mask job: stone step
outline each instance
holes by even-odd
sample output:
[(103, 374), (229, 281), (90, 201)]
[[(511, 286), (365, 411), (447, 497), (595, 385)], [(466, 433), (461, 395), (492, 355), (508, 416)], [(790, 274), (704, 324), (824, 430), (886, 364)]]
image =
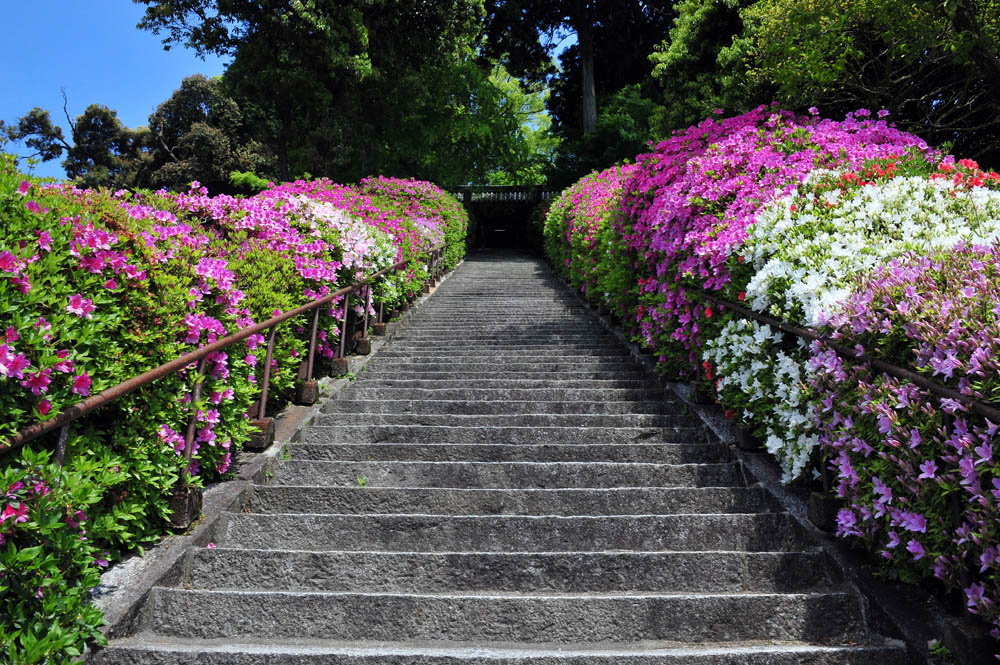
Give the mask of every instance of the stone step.
[[(490, 362), (494, 359), (516, 359), (522, 362), (530, 362), (552, 360), (562, 362), (582, 358), (627, 359), (632, 356), (629, 352), (617, 346), (567, 348), (553, 349), (549, 347), (529, 347), (494, 349), (484, 349), (472, 347), (444, 348), (426, 348), (407, 350), (384, 350), (379, 352), (376, 360), (389, 359), (407, 359), (412, 362), (433, 362), (454, 358), (458, 359), (475, 358)], [(389, 349), (398, 348), (393, 344)]]
[(342, 426), (310, 426), (302, 431), (300, 440), (305, 443), (373, 443), (395, 441), (405, 441), (415, 443), (600, 443), (691, 443), (708, 441), (707, 429), (700, 427), (597, 427), (581, 428), (573, 427), (515, 426), (473, 427), (414, 425), (356, 426), (346, 425)]
[(535, 413), (511, 410), (507, 413), (479, 414), (468, 414), (446, 413), (442, 414), (422, 413), (334, 413), (323, 415), (316, 423), (321, 426), (407, 426), (502, 427), (514, 424), (520, 427), (576, 427), (580, 428), (603, 427), (697, 427), (702, 424), (698, 417), (691, 415), (645, 414), (634, 413), (624, 414), (557, 414)]
[(629, 356), (596, 357), (592, 356), (541, 356), (525, 358), (519, 355), (505, 355), (492, 358), (485, 358), (473, 356), (444, 356), (425, 358), (402, 357), (394, 358), (379, 357), (368, 366), (367, 372), (376, 370), (397, 372), (418, 371), (454, 371), (458, 370), (471, 372), (508, 371), (530, 371), (540, 368), (550, 371), (570, 372), (600, 370), (605, 371), (619, 369), (633, 371), (639, 369)]
[(456, 389), (530, 389), (545, 388), (556, 389), (559, 394), (567, 394), (577, 389), (596, 389), (600, 392), (612, 389), (621, 389), (655, 391), (664, 392), (649, 376), (643, 378), (623, 379), (619, 378), (605, 379), (569, 380), (550, 377), (542, 378), (506, 378), (450, 379), (434, 378), (412, 379), (368, 377), (360, 387), (369, 388), (396, 387), (404, 387), (412, 389), (428, 388), (437, 389), (445, 388)]
[(465, 335), (541, 334), (552, 335), (575, 335), (588, 334), (607, 335), (609, 330), (597, 322), (581, 316), (568, 316), (560, 318), (542, 320), (534, 319), (482, 321), (476, 312), (467, 312), (463, 314), (455, 314), (440, 321), (408, 321), (400, 334), (418, 333), (423, 334), (440, 334), (461, 337)]
[(528, 488), (611, 487), (712, 487), (737, 486), (742, 484), (741, 468), (736, 463), (706, 464), (668, 464), (581, 462), (415, 462), (322, 461), (293, 459), (280, 462), (273, 483), (285, 485), (358, 486), (360, 477), (368, 487)]
[(460, 327), (469, 329), (495, 327), (515, 327), (534, 326), (554, 328), (562, 324), (574, 326), (586, 326), (597, 327), (599, 323), (586, 314), (587, 310), (546, 306), (544, 317), (537, 314), (507, 315), (497, 314), (495, 310), (481, 307), (461, 307), (441, 308), (433, 306), (426, 311), (412, 317), (406, 321), (407, 328), (416, 327), (430, 327), (451, 328)]
[(685, 642), (756, 639), (763, 640), (839, 640), (857, 631), (858, 601), (851, 593), (839, 592), (797, 594), (709, 594), (655, 593), (627, 594), (381, 593), (208, 590), (155, 587), (151, 592), (151, 631), (168, 636), (199, 638), (308, 638), (323, 639), (499, 641), (574, 643), (624, 643), (647, 640), (673, 640)]
[(356, 484), (348, 487), (292, 486), (269, 485), (256, 487), (246, 505), (246, 510), (257, 513), (372, 514), (410, 513), (472, 515), (546, 515), (569, 516), (600, 515), (649, 515), (705, 513), (745, 513), (775, 511), (777, 507), (765, 492), (758, 487), (654, 488), (487, 489), (361, 487)]
[(532, 375), (541, 373), (546, 374), (578, 374), (588, 376), (603, 376), (610, 379), (609, 374), (627, 375), (644, 374), (631, 360), (610, 360), (585, 358), (570, 362), (524, 362), (514, 358), (487, 363), (483, 362), (466, 362), (456, 358), (451, 362), (384, 362), (374, 363), (365, 370), (366, 375), (413, 376), (419, 373), (430, 374), (448, 374), (461, 373), (475, 377), (484, 374), (497, 374), (502, 375), (515, 374)]
[(402, 328), (396, 334), (394, 339), (425, 343), (433, 345), (451, 342), (489, 342), (507, 338), (510, 343), (530, 342), (534, 344), (546, 343), (557, 345), (561, 343), (586, 342), (596, 342), (609, 343), (615, 339), (602, 327), (595, 326), (576, 331), (559, 330), (553, 331), (543, 331), (529, 328), (509, 330), (510, 335), (466, 330), (428, 330), (417, 328)]
[(312, 551), (533, 551), (802, 551), (808, 539), (793, 518), (783, 513), (737, 514), (720, 513), (638, 516), (506, 516), (409, 514), (375, 515), (228, 514), (224, 531), (215, 544), (237, 547), (272, 549), (298, 549)]
[(649, 400), (645, 401), (563, 401), (497, 400), (487, 401), (412, 399), (369, 399), (365, 400), (337, 399), (328, 402), (323, 409), (323, 413), (435, 414), (439, 415), (452, 414), (464, 415), (485, 414), (509, 414), (513, 413), (534, 414), (651, 414), (678, 413), (683, 407), (675, 402)]
[(582, 369), (577, 371), (550, 369), (542, 366), (531, 369), (525, 368), (507, 371), (497, 368), (490, 371), (484, 367), (475, 371), (387, 371), (373, 369), (366, 372), (366, 378), (370, 377), (372, 381), (384, 380), (399, 381), (449, 381), (472, 382), (511, 379), (515, 381), (540, 380), (574, 382), (585, 384), (595, 381), (607, 381), (615, 383), (626, 381), (649, 382), (650, 378), (647, 372), (636, 369), (610, 370), (595, 369), (591, 370)]
[(370, 379), (353, 383), (341, 394), (344, 399), (372, 401), (377, 400), (407, 400), (415, 402), (428, 400), (439, 401), (443, 400), (467, 402), (471, 405), (477, 401), (496, 402), (527, 401), (539, 404), (557, 402), (590, 402), (604, 400), (610, 403), (621, 401), (661, 401), (665, 404), (675, 403), (662, 388), (653, 386), (644, 388), (566, 388), (519, 388), (515, 387), (481, 388), (467, 386), (452, 388), (444, 387), (422, 388), (403, 386), (372, 385)]
[(291, 444), (290, 455), (297, 459), (325, 460), (402, 461), (517, 462), (629, 462), (672, 464), (710, 463), (728, 461), (732, 458), (728, 447), (720, 442), (681, 444), (456, 444), (434, 443), (426, 444), (388, 442), (365, 444), (311, 444), (297, 443)]
[(394, 339), (392, 344), (378, 354), (389, 353), (403, 357), (427, 355), (471, 355), (478, 356), (522, 354), (533, 355), (562, 354), (570, 351), (575, 354), (595, 352), (608, 353), (615, 355), (631, 355), (624, 352), (620, 344), (613, 340), (601, 341), (597, 340), (561, 345), (557, 348), (547, 344), (537, 344), (530, 341), (502, 343), (487, 345), (458, 342), (451, 342), (447, 344), (410, 344)]
[(900, 645), (876, 643), (821, 645), (791, 641), (776, 643), (754, 641), (690, 645), (675, 642), (647, 642), (597, 646), (585, 645), (493, 644), (481, 641), (465, 645), (453, 642), (345, 642), (326, 640), (292, 639), (253, 641), (228, 639), (188, 640), (144, 634), (127, 640), (117, 641), (97, 654), (94, 665), (176, 665), (196, 662), (202, 665), (907, 665), (906, 651)]
[(397, 552), (314, 552), (217, 548), (192, 551), (181, 586), (207, 589), (374, 592), (402, 592), (491, 591), (525, 593), (627, 592), (658, 591), (705, 593), (738, 593), (814, 592), (831, 588), (834, 582), (826, 577), (824, 554), (816, 552), (700, 552), (616, 553), (594, 552), (560, 553), (474, 552), (427, 553)]

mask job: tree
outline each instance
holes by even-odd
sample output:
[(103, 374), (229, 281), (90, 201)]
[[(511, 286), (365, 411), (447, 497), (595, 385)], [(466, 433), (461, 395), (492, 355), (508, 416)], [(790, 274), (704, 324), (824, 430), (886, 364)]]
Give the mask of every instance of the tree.
[(648, 58), (653, 64), (652, 77), (661, 91), (661, 106), (655, 111), (652, 124), (655, 133), (662, 137), (695, 124), (719, 109), (728, 114), (736, 114), (770, 101), (774, 91), (765, 78), (750, 80), (742, 52), (733, 48), (739, 42), (744, 29), (740, 10), (755, 4), (750, 0), (682, 0), (676, 4), (677, 16), (668, 38), (659, 43)]
[(550, 2), (535, 2), (531, 0), (488, 0), (486, 24), (487, 28), (485, 50), (488, 56), (505, 62), (510, 71), (529, 83), (537, 83), (554, 74), (555, 70), (551, 63), (556, 37), (562, 37), (567, 32), (575, 33), (578, 41), (581, 65), (581, 128), (584, 133), (591, 132), (596, 128), (597, 115), (594, 62), (594, 36), (601, 0), (566, 0)]
[(185, 78), (169, 99), (160, 104), (149, 118), (148, 141), (152, 157), (149, 169), (148, 184), (153, 187), (183, 188), (194, 179), (215, 191), (225, 189), (231, 171), (271, 174), (273, 159), (261, 143), (249, 136), (239, 105), (223, 93), (219, 80), (196, 75)]
[(822, 106), (825, 111), (844, 112), (860, 107), (889, 109), (898, 126), (915, 132), (935, 145), (951, 141), (958, 153), (1000, 165), (1000, 2), (994, 0), (887, 0), (859, 2), (848, 0), (761, 0), (743, 10), (744, 32), (740, 49), (748, 64), (748, 73), (757, 80), (773, 80), (777, 86), (779, 99), (787, 104)]
[(73, 121), (63, 105), (71, 132), (72, 142), (66, 140), (62, 128), (52, 122), (49, 111), (36, 107), (20, 118), (17, 123), (6, 128), (10, 140), (21, 141), (35, 151), (34, 155), (43, 161), (49, 161), (66, 154), (62, 164), (69, 178), (84, 187), (108, 186), (113, 187), (137, 186), (148, 160), (145, 151), (145, 129), (132, 130), (122, 124), (114, 110), (99, 104), (91, 104)]
[(235, 58), (222, 79), (225, 89), (247, 112), (258, 136), (276, 153), (278, 174), (282, 178), (307, 171), (335, 176), (348, 171), (374, 169), (385, 148), (379, 140), (381, 131), (392, 129), (392, 124), (378, 124), (380, 118), (395, 120), (394, 110), (381, 107), (401, 100), (397, 97), (371, 100), (359, 84), (389, 92), (393, 83), (406, 84), (422, 67), (453, 60), (460, 47), (476, 35), (482, 16), (482, 0), (450, 0), (442, 2), (419, 0), (353, 0), (337, 3), (319, 0), (271, 0), (217, 3), (213, 0), (134, 0), (148, 6), (141, 27), (163, 35), (166, 48), (179, 43), (203, 53), (217, 53)]
[[(650, 68), (648, 54), (662, 39), (674, 15), (671, 1), (611, 0), (568, 0), (540, 3), (523, 0), (493, 0), (487, 3), (485, 55), (502, 59), (509, 70), (526, 83), (548, 83), (552, 92), (546, 104), (552, 118), (552, 132), (561, 141), (551, 176), (557, 182), (572, 182), (586, 172), (632, 156), (643, 149), (649, 138), (649, 114), (655, 109), (650, 97), (655, 93), (648, 81)], [(553, 64), (554, 49), (560, 39), (575, 33), (578, 40), (561, 53), (559, 70)], [(621, 120), (626, 121), (620, 132), (613, 123)]]

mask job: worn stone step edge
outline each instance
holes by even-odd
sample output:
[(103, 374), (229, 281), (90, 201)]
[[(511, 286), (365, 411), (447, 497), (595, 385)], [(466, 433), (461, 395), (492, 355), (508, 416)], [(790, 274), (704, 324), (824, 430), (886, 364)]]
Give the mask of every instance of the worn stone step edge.
[(94, 665), (177, 665), (196, 661), (203, 665), (558, 665), (767, 665), (906, 665), (905, 654), (898, 646), (885, 644), (856, 644), (833, 646), (798, 643), (768, 644), (757, 641), (704, 645), (683, 645), (675, 642), (607, 645), (585, 645), (495, 644), (478, 642), (466, 645), (450, 642), (416, 644), (407, 642), (345, 642), (305, 640), (268, 640), (264, 643), (231, 640), (182, 640), (142, 634), (125, 641), (118, 641), (97, 653)]
[[(400, 400), (403, 395), (410, 401), (445, 400), (449, 401), (482, 402), (529, 401), (538, 403), (549, 402), (564, 402), (568, 398), (576, 398), (581, 401), (605, 398), (616, 401), (630, 400), (651, 401), (663, 399), (663, 404), (669, 406), (685, 404), (666, 397), (669, 393), (658, 387), (634, 388), (472, 388), (450, 388), (446, 387), (416, 388), (408, 386), (373, 386), (368, 383), (353, 382), (343, 394), (345, 399), (371, 401), (385, 399)], [(326, 403), (332, 405), (337, 399)], [(330, 411), (325, 406), (324, 412)]]
[(462, 427), (504, 427), (515, 423), (523, 427), (574, 427), (578, 428), (601, 427), (699, 427), (702, 423), (696, 416), (662, 413), (542, 413), (531, 411), (521, 411), (512, 409), (506, 412), (484, 413), (436, 413), (376, 412), (337, 412), (325, 414), (317, 421), (316, 426), (439, 426)]
[(604, 551), (608, 550), (645, 551), (802, 551), (814, 549), (800, 525), (783, 513), (565, 516), (398, 514), (355, 515), (351, 514), (252, 514), (232, 513), (225, 515), (225, 522), (216, 536), (216, 544), (264, 549), (300, 549), (314, 551), (344, 550), (423, 551)]
[(648, 593), (623, 594), (391, 593), (309, 592), (201, 590), (157, 587), (151, 592), (150, 629), (159, 634), (199, 638), (263, 636), (390, 640), (424, 640), (433, 639), (558, 642), (626, 642), (671, 639), (690, 642), (728, 640), (827, 640), (848, 637), (857, 631), (860, 614), (858, 599), (851, 594), (837, 591), (801, 594), (746, 593), (730, 594)]
[(698, 427), (670, 426), (658, 427), (593, 427), (587, 428), (536, 426), (492, 426), (470, 427), (430, 425), (312, 425), (302, 431), (299, 440), (306, 443), (374, 443), (391, 441), (459, 443), (602, 443), (656, 442), (683, 443), (705, 442), (709, 441), (706, 429)]
[(330, 414), (334, 413), (433, 414), (483, 415), (497, 413), (567, 414), (581, 415), (667, 414), (678, 413), (687, 409), (682, 403), (663, 400), (571, 401), (513, 400), (471, 401), (467, 400), (395, 399), (339, 399), (330, 401), (322, 412)]
[(713, 513), (762, 513), (774, 511), (776, 507), (766, 494), (754, 488), (728, 487), (698, 488), (596, 488), (526, 489), (375, 487), (358, 485), (341, 487), (306, 485), (260, 485), (246, 500), (242, 512), (246, 514), (255, 513), (287, 514), (296, 512), (314, 514), (393, 514), (420, 513), (424, 514), (554, 516), (609, 515), (651, 515)]
[(721, 443), (605, 444), (493, 444), (405, 443), (386, 442), (382, 443), (294, 443), (289, 448), (288, 457), (324, 461), (360, 460), (365, 461), (415, 461), (490, 462), (599, 462), (679, 464), (727, 462), (732, 458), (729, 448)]
[(272, 483), (278, 485), (355, 486), (363, 478), (363, 484), (372, 487), (441, 487), (452, 488), (477, 487), (498, 489), (599, 487), (721, 487), (742, 485), (743, 479), (739, 467), (731, 463), (662, 464), (597, 462), (457, 462), (391, 461), (383, 462), (302, 460), (294, 458), (280, 462)]
[(313, 552), (294, 550), (260, 550), (217, 547), (189, 551), (184, 575), (177, 586), (207, 589), (392, 592), (485, 591), (512, 592), (631, 592), (656, 591), (711, 593), (755, 592), (774, 593), (802, 593), (834, 588), (836, 582), (825, 575), (826, 561), (818, 552), (747, 553), (725, 552), (599, 553), (586, 552), (562, 553), (459, 552), (439, 553), (399, 552)]
[(567, 392), (586, 389), (659, 391), (663, 389), (651, 378), (629, 379), (608, 379), (572, 380), (548, 378), (509, 379), (483, 378), (474, 380), (464, 379), (398, 379), (366, 377), (364, 381), (357, 384), (360, 388), (393, 388), (404, 387), (410, 389), (536, 389), (542, 388)]

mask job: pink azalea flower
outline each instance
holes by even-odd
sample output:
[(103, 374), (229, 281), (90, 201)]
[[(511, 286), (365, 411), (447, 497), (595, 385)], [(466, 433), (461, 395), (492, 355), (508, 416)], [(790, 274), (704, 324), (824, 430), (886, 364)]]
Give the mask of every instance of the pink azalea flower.
[(37, 241), (40, 249), (44, 251), (51, 251), (52, 237), (48, 231), (40, 231)]
[(91, 313), (96, 309), (91, 299), (83, 298), (82, 294), (76, 294), (69, 297), (69, 303), (65, 309), (68, 312), (84, 318), (91, 319), (92, 317)]
[(9, 326), (5, 333), (7, 343), (11, 344), (19, 340), (20, 336), (19, 332), (12, 326)]
[(24, 294), (28, 294), (31, 289), (31, 284), (29, 280), (24, 276), (19, 276), (11, 279), (11, 283), (17, 288)]
[(72, 392), (84, 396), (90, 395), (91, 379), (85, 369), (84, 373), (75, 377), (73, 383)]
[(48, 414), (51, 409), (51, 402), (48, 400), (43, 398), (39, 403), (37, 408), (40, 415), (44, 416)]
[(17, 509), (13, 508), (11, 504), (7, 504), (2, 512), (0, 512), (0, 524), (9, 519), (13, 519), (14, 524), (26, 522), (28, 518), (27, 514), (28, 510), (27, 506), (24, 502), (20, 502)]
[(21, 385), (30, 389), (35, 396), (39, 396), (43, 393), (47, 391), (48, 387), (51, 382), (51, 369), (48, 369), (29, 375), (27, 379), (22, 381)]
[(27, 180), (22, 180), (22, 181), (17, 189), (18, 195), (25, 196), (28, 192), (30, 188), (30, 182)]
[(57, 351), (57, 356), (60, 360), (53, 367), (54, 370), (63, 373), (71, 373), (74, 369), (74, 363), (70, 360), (67, 359), (69, 354), (68, 350), (64, 349)]
[(0, 377), (10, 376), (16, 378), (23, 378), (23, 370), (27, 368), (30, 363), (24, 354), (13, 354), (13, 350), (9, 348), (6, 344), (0, 344)]
[(25, 207), (31, 212), (36, 213), (40, 213), (41, 210), (39, 205), (36, 201), (33, 200), (26, 202)]

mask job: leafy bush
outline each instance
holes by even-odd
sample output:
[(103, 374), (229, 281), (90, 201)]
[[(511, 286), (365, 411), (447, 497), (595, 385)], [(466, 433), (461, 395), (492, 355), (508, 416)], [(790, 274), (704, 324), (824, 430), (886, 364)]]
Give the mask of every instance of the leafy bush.
[(115, 472), (97, 461), (79, 462), (75, 470), (63, 469), (51, 463), (49, 453), (24, 450), (18, 464), (0, 469), (0, 488), (4, 490), (0, 511), (0, 617), (0, 660), (13, 665), (68, 662), (81, 654), (84, 643), (91, 640), (104, 642), (98, 628), (103, 622), (101, 613), (87, 602), (88, 591), (100, 581), (100, 569), (108, 565), (107, 556), (90, 536), (90, 509), (101, 500), (103, 479)]
[(635, 169), (634, 165), (613, 166), (600, 173), (591, 173), (566, 190), (552, 202), (545, 217), (544, 232), (544, 244), (546, 252), (557, 272), (564, 277), (589, 300), (610, 305), (619, 316), (625, 315), (634, 303), (634, 277), (631, 258), (622, 240), (620, 207), (625, 185)]
[[(874, 372), (863, 360), (876, 356), (944, 382), (964, 394), (1000, 406), (997, 360), (1000, 330), (1000, 174), (981, 171), (974, 162), (942, 156), (862, 109), (837, 122), (761, 108), (738, 118), (704, 121), (644, 154), (624, 184), (605, 174), (593, 174), (562, 193), (546, 219), (546, 251), (556, 270), (591, 299), (617, 308), (638, 325), (634, 335), (659, 356), (660, 368), (671, 377), (695, 377), (716, 387), (719, 402), (762, 438), (781, 466), (785, 483), (816, 473), (822, 450), (837, 474), (837, 492), (848, 504), (839, 517), (839, 535), (861, 538), (896, 576), (911, 581), (931, 575), (964, 591), (970, 609), (1000, 628), (1000, 459), (995, 449), (999, 424), (973, 414), (959, 401), (937, 397), (915, 385)], [(862, 353), (862, 362), (844, 360), (824, 342), (810, 345), (704, 299), (702, 289), (823, 334)]]
[[(13, 156), (3, 155), (0, 169), (0, 351), (0, 437), (7, 438), (29, 424), (50, 419), (78, 401), (244, 327), (319, 297), (403, 259), (414, 267), (393, 283), (397, 300), (420, 288), (428, 273), (421, 254), (444, 238), (452, 261), (464, 251), (464, 212), (435, 201), (448, 197), (429, 184), (406, 181), (397, 191), (392, 180), (382, 186), (395, 195), (377, 199), (358, 189), (324, 181), (287, 183), (249, 198), (210, 196), (195, 182), (188, 193), (77, 190), (67, 185), (39, 185), (18, 172)], [(65, 467), (57, 472), (42, 454), (25, 447), (21, 466), (4, 465), (8, 496), (1, 500), (0, 534), (6, 541), (2, 573), (13, 582), (0, 585), (0, 604), (7, 608), (0, 625), (6, 656), (14, 662), (60, 662), (80, 652), (100, 617), (80, 603), (98, 578), (92, 563), (113, 561), (163, 535), (171, 490), (186, 476), (196, 485), (224, 477), (251, 429), (246, 413), (259, 394), (265, 336), (257, 335), (206, 358), (201, 400), (190, 403), (198, 372), (195, 366), (158, 380), (73, 424), (68, 437)], [(271, 368), (275, 391), (291, 387), (307, 347), (310, 316), (288, 322), (278, 336)], [(337, 300), (320, 316), (320, 353), (331, 357), (344, 308)], [(45, 487), (64, 487), (44, 500), (17, 489), (21, 478), (45, 478)], [(77, 511), (86, 516), (86, 539), (65, 537), (61, 524)], [(197, 414), (191, 465), (183, 457), (184, 433), (191, 413)], [(28, 550), (41, 573), (14, 570)], [(22, 521), (24, 506), (38, 511)], [(419, 193), (420, 200), (410, 205), (405, 197)], [(363, 303), (354, 302), (356, 314), (364, 314)]]
[[(969, 610), (995, 624), (994, 636), (1000, 639), (1000, 452), (996, 448), (998, 424), (974, 414), (956, 400), (936, 396), (914, 384), (874, 372), (866, 365), (847, 362), (819, 343), (811, 360), (815, 375), (811, 384), (823, 401), (816, 413), (822, 444), (836, 474), (836, 492), (847, 504), (838, 517), (838, 535), (861, 538), (895, 575), (908, 581), (929, 575), (964, 590)], [(1000, 331), (997, 326), (1000, 297), (1000, 245), (989, 247), (959, 246), (952, 250), (894, 260), (861, 281), (829, 321), (832, 337), (841, 343), (860, 344), (868, 355), (915, 368), (917, 372), (992, 405), (1000, 405)]]
[(896, 130), (882, 119), (872, 120), (868, 111), (859, 111), (838, 122), (813, 116), (805, 117), (774, 108), (760, 107), (750, 113), (717, 121), (710, 118), (657, 145), (653, 152), (637, 157), (637, 168), (627, 185), (623, 206), (633, 223), (626, 236), (628, 246), (637, 254), (641, 281), (639, 325), (642, 341), (659, 355), (661, 369), (671, 377), (689, 376), (700, 363), (703, 340), (718, 333), (719, 320), (711, 321), (688, 288), (716, 291), (725, 287), (731, 279), (727, 259), (738, 252), (762, 206), (792, 191), (815, 169), (860, 168), (866, 161), (900, 155), (912, 150), (928, 154), (928, 148), (919, 138)]
[[(892, 258), (911, 252), (950, 247), (960, 243), (984, 243), (1000, 237), (1000, 192), (985, 187), (986, 177), (977, 185), (976, 169), (944, 163), (944, 168), (962, 177), (943, 179), (923, 157), (900, 160), (890, 159), (868, 164), (860, 173), (816, 171), (793, 193), (761, 208), (758, 222), (750, 228), (739, 259), (728, 260), (732, 280), (726, 289), (754, 309), (798, 324), (817, 325), (825, 312), (832, 312), (853, 288), (857, 279)], [(808, 350), (802, 345), (785, 349), (790, 341), (779, 331), (759, 333), (769, 341), (761, 349), (759, 336), (733, 334), (733, 329), (747, 323), (732, 321), (705, 345), (702, 358), (715, 365), (721, 386), (720, 403), (730, 409), (739, 409), (765, 439), (766, 448), (780, 460), (786, 482), (800, 477), (808, 469), (815, 467), (818, 439), (811, 416), (819, 396), (810, 396), (804, 387), (810, 376)], [(747, 367), (748, 355), (761, 355), (760, 360)], [(730, 380), (740, 375), (739, 390)]]

